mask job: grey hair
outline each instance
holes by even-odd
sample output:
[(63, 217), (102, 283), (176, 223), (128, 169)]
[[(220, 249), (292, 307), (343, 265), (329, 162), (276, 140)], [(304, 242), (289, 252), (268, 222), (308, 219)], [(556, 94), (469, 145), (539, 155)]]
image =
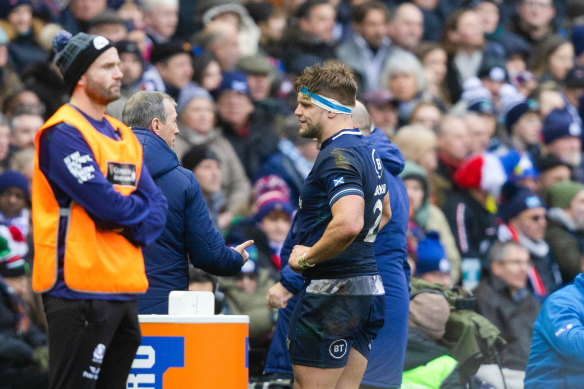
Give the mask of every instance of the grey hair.
[(380, 89), (384, 90), (388, 90), (388, 81), (391, 76), (396, 73), (414, 73), (416, 77), (417, 83), (416, 92), (419, 92), (425, 89), (425, 76), (423, 67), (417, 57), (411, 53), (401, 49), (396, 49), (387, 61), (381, 74), (380, 81)]
[(526, 250), (525, 248), (515, 241), (510, 240), (505, 242), (497, 241), (495, 242), (490, 249), (489, 254), (489, 258), (491, 263), (504, 261), (506, 258), (510, 247), (514, 247)]
[(149, 128), (152, 121), (157, 118), (164, 123), (166, 123), (167, 115), (164, 105), (164, 101), (165, 99), (169, 101), (176, 107), (176, 103), (172, 97), (165, 93), (150, 91), (140, 91), (131, 96), (124, 106), (122, 113), (122, 122), (123, 122), (130, 127), (138, 127)]
[(352, 119), (355, 127), (359, 129), (363, 135), (367, 136), (370, 135), (372, 124), (372, 120), (370, 115), (363, 103), (357, 100), (352, 112)]
[(143, 11), (146, 13), (152, 14), (157, 6), (163, 6), (169, 8), (174, 8), (178, 9), (179, 3), (178, 5), (178, 0), (142, 0), (141, 2)]

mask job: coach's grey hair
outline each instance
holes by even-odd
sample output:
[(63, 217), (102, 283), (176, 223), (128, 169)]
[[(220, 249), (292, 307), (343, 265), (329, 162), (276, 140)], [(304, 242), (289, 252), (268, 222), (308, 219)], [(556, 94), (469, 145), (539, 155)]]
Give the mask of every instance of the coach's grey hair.
[(141, 91), (134, 94), (125, 104), (122, 113), (122, 120), (128, 127), (140, 127), (149, 128), (152, 121), (157, 117), (162, 123), (166, 123), (167, 117), (166, 110), (164, 106), (164, 99), (169, 100), (176, 108), (176, 103), (172, 97), (165, 93), (149, 91)]

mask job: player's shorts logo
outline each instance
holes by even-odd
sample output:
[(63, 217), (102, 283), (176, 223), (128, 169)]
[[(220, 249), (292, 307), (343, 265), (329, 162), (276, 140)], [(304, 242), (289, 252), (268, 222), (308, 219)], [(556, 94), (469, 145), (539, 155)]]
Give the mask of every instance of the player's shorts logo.
[(346, 340), (342, 339), (340, 339), (331, 343), (329, 347), (329, 352), (332, 357), (336, 359), (340, 359), (345, 356), (345, 355), (347, 351), (347, 344)]

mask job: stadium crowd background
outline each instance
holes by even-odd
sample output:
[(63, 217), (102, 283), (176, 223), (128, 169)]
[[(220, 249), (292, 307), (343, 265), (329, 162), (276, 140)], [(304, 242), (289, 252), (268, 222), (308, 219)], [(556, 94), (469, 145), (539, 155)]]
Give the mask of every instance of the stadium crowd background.
[[(218, 312), (251, 315), (252, 375), (259, 375), (274, 325), (274, 315), (265, 306), (266, 291), (279, 280), (280, 252), (296, 208), (301, 187), (319, 151), (315, 142), (298, 136), (293, 80), (307, 65), (337, 59), (351, 66), (359, 81), (359, 97), (371, 115), (364, 122), (382, 130), (401, 150), (407, 162), (402, 175), (411, 202), (408, 251), (414, 274), (431, 273), (447, 286), (462, 284), (472, 290), (494, 273), (489, 250), (493, 242), (513, 240), (529, 251), (530, 262), (508, 277), (495, 274), (509, 284), (535, 298), (529, 315), (534, 321), (540, 305), (550, 293), (571, 282), (584, 268), (584, 168), (582, 157), (584, 98), (584, 2), (573, 0), (468, 1), (464, 0), (305, 0), (238, 1), (234, 0), (0, 0), (0, 168), (0, 216), (3, 245), (0, 272), (25, 301), (30, 319), (42, 332), (47, 330), (38, 299), (30, 290), (28, 269), (32, 258), (30, 215), (30, 191), (36, 130), (70, 97), (52, 60), (51, 40), (59, 30), (97, 34), (117, 42), (123, 75), (122, 98), (108, 106), (108, 113), (119, 119), (125, 102), (138, 90), (154, 90), (168, 93), (176, 100), (180, 131), (174, 149), (185, 168), (194, 170), (213, 220), (231, 245), (253, 238), (256, 242), (249, 261), (238, 276), (218, 279), (193, 268), (190, 273), (193, 288), (215, 291)], [(523, 355), (511, 369), (524, 370), (528, 355)], [(27, 346), (37, 348), (44, 343), (37, 338)], [(503, 333), (525, 328), (501, 328)]]

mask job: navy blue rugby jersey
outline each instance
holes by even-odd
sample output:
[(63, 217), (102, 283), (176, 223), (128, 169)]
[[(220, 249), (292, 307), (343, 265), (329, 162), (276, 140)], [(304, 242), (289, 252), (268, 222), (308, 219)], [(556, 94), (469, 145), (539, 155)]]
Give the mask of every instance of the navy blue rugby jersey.
[(304, 272), (308, 279), (341, 278), (357, 275), (366, 275), (377, 274), (373, 246), (381, 219), (383, 199), (387, 191), (381, 159), (371, 144), (360, 133), (358, 129), (346, 129), (339, 132), (324, 141), (315, 163), (304, 184), (299, 201), (299, 209), (292, 227), (292, 235), (296, 244), (312, 246), (321, 238), (332, 217), (331, 208), (336, 201), (347, 195), (358, 195), (364, 198), (365, 203), (364, 228), (344, 252)]

